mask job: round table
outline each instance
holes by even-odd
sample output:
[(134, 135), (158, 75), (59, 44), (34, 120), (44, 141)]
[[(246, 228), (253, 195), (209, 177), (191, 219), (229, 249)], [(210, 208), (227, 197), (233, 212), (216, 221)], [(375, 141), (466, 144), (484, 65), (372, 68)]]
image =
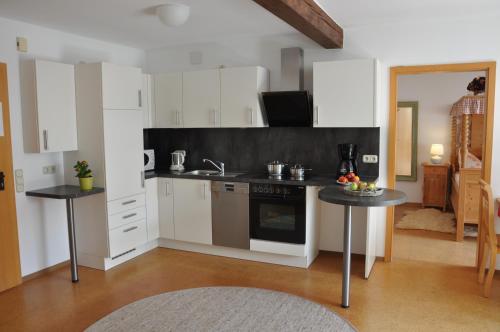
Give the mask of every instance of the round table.
[(325, 202), (335, 204), (344, 205), (344, 221), (343, 266), (342, 293), (342, 307), (349, 308), (350, 269), (351, 267), (351, 222), (352, 206), (373, 207), (393, 206), (402, 204), (406, 202), (407, 198), (406, 194), (400, 191), (389, 189), (384, 189), (383, 195), (372, 197), (348, 195), (344, 191), (344, 186), (328, 186), (318, 192), (319, 199)]

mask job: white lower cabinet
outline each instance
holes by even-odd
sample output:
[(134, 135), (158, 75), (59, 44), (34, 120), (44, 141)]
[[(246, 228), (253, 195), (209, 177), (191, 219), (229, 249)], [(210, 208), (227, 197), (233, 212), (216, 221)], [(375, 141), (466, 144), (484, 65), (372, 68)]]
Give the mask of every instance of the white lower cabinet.
[(136, 222), (135, 222), (124, 225), (114, 229), (109, 232), (109, 242), (110, 256), (115, 257), (123, 254), (143, 244), (147, 241), (147, 226), (145, 220), (141, 220)]
[(175, 239), (176, 240), (212, 245), (212, 229), (211, 206), (211, 189), (209, 180), (173, 179), (174, 197), (174, 217)]
[(158, 205), (159, 217), (159, 234), (161, 238), (171, 239), (175, 239), (174, 216), (174, 200), (173, 183), (173, 179), (169, 178), (158, 178), (157, 196), (158, 200), (157, 201)]
[(147, 229), (148, 241), (154, 240), (159, 238), (160, 234), (159, 225), (159, 213), (158, 190), (158, 180), (159, 179), (155, 178), (145, 180), (146, 194), (146, 211)]

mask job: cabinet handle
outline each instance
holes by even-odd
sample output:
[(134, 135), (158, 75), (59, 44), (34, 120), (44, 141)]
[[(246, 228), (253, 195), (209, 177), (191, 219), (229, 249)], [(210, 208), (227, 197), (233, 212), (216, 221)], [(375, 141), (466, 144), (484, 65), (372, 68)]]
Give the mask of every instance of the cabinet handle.
[(253, 125), (254, 123), (254, 113), (252, 108), (249, 108), (250, 114), (250, 124)]
[(48, 150), (48, 130), (44, 129), (46, 130), (43, 130), (43, 138), (44, 150)]
[(144, 171), (142, 171), (140, 172), (141, 180), (141, 187), (144, 188), (145, 186), (145, 175)]
[(216, 109), (214, 109), (212, 110), (213, 114), (213, 124), (216, 125), (217, 123), (217, 113)]
[(318, 106), (315, 106), (314, 111), (314, 117), (313, 121), (315, 124), (319, 124), (319, 113)]
[(138, 228), (138, 226), (134, 226), (123, 230), (124, 234), (125, 233), (129, 232)]
[(169, 196), (170, 194), (169, 186), (169, 182), (166, 182), (165, 184), (166, 196)]
[(141, 107), (142, 107), (142, 90), (138, 90), (138, 106)]
[(203, 183), (203, 200), (206, 200), (206, 183)]
[(136, 202), (136, 200), (131, 200), (123, 202), (122, 201), (122, 205), (128, 205)]
[(179, 112), (180, 111), (175, 111), (176, 121), (175, 119), (176, 125), (180, 125)]
[(128, 219), (137, 215), (137, 213), (132, 213), (127, 215), (126, 215), (121, 218), (123, 219)]

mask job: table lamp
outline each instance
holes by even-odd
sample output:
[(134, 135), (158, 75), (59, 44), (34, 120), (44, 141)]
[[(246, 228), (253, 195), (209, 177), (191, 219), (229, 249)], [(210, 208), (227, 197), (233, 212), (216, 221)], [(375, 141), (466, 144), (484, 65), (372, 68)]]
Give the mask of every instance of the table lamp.
[(433, 144), (432, 143), (430, 152), (431, 154), (431, 163), (434, 164), (440, 164), (442, 161), (442, 156), (444, 153), (444, 149), (443, 144)]

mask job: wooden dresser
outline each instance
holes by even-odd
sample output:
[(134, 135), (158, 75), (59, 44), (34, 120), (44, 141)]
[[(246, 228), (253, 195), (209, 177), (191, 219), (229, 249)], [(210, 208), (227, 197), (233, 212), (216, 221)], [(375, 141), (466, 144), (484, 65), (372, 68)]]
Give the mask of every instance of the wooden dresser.
[(422, 206), (424, 207), (429, 206), (442, 208), (444, 212), (447, 206), (449, 187), (449, 173), (450, 165), (449, 163), (439, 164), (423, 163), (423, 174), (424, 178), (423, 185), (423, 199)]

